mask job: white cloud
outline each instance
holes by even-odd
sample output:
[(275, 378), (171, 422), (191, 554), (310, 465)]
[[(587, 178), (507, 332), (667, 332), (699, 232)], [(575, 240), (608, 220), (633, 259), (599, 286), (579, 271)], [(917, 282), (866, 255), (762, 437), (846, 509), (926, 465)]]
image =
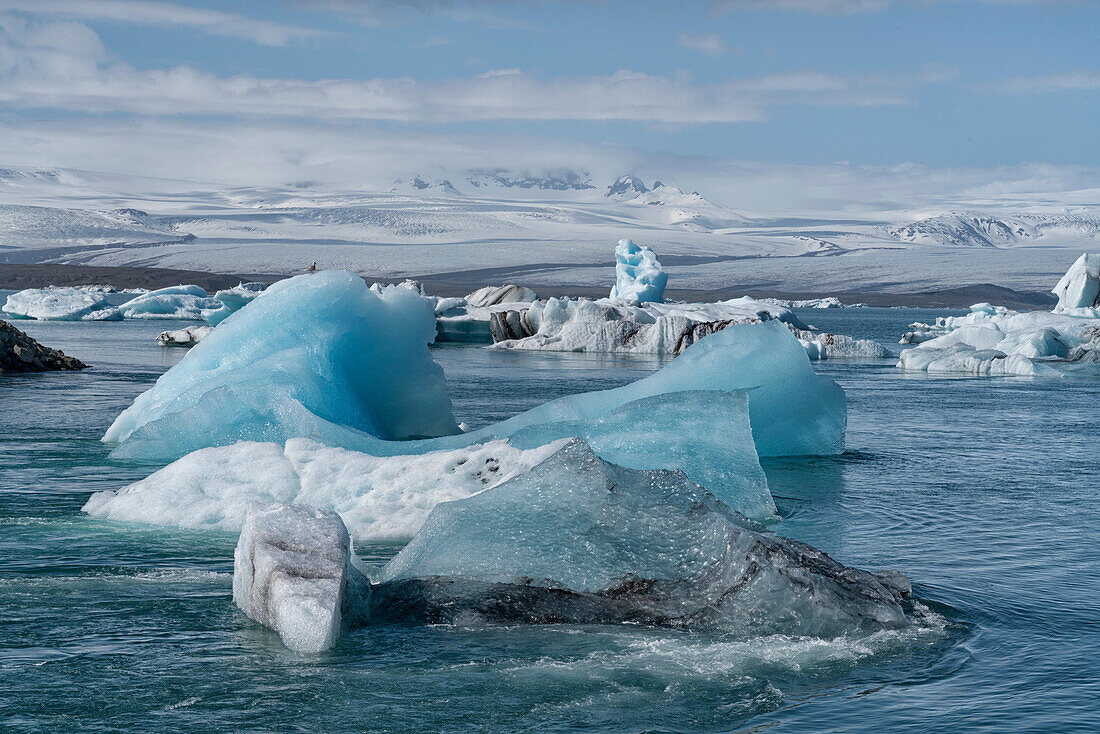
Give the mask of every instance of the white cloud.
[(167, 27), (187, 27), (207, 34), (242, 38), (264, 45), (282, 46), (289, 42), (332, 35), (326, 31), (278, 23), (269, 20), (253, 18), (233, 13), (151, 0), (35, 0), (31, 3), (24, 0), (0, 0), (0, 11), (16, 12), (30, 15), (60, 17), (70, 20), (103, 21), (140, 25)]
[(306, 80), (238, 75), (225, 77), (186, 66), (141, 71), (107, 56), (92, 31), (72, 23), (39, 25), (0, 16), (0, 102), (9, 108), (47, 108), (99, 113), (171, 114), (286, 117), (440, 123), (492, 120), (627, 120), (658, 124), (684, 125), (765, 120), (772, 107), (787, 105), (886, 105), (907, 103), (909, 90), (916, 85), (941, 81), (938, 74), (846, 76), (816, 72), (787, 73), (701, 84), (686, 78), (622, 71), (610, 75), (544, 78), (514, 70), (426, 83), (409, 78), (339, 79)]
[(1100, 71), (1094, 70), (1073, 70), (1069, 71), (1030, 76), (1019, 76), (1008, 78), (994, 86), (999, 91), (1018, 94), (1094, 90), (1100, 90)]
[(702, 53), (713, 58), (726, 53), (728, 49), (723, 38), (716, 32), (706, 32), (697, 34), (681, 33), (678, 39), (677, 45)]

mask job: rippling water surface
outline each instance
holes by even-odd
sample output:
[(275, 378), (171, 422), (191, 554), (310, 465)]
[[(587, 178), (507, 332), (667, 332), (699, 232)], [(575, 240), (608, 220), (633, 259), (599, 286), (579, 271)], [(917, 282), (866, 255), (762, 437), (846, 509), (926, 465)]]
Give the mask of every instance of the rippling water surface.
[[(152, 337), (175, 322), (61, 323), (19, 322), (31, 335), (95, 366), (86, 372), (0, 377), (0, 730), (389, 731), (473, 730), (718, 731), (765, 728), (781, 731), (1096, 731), (1100, 689), (1100, 527), (1098, 467), (1100, 384), (1083, 380), (1040, 381), (1022, 378), (934, 378), (902, 374), (888, 361), (830, 361), (817, 366), (842, 384), (849, 398), (848, 451), (841, 457), (775, 461), (765, 466), (783, 518), (774, 529), (820, 547), (848, 565), (904, 570), (929, 612), (915, 629), (831, 640), (779, 637), (748, 640), (690, 632), (614, 627), (463, 627), (386, 625), (357, 630), (321, 656), (297, 656), (237, 611), (231, 601), (232, 535), (122, 525), (83, 516), (79, 509), (91, 492), (123, 486), (156, 468), (110, 461), (98, 438), (118, 412), (184, 354), (158, 347)], [(636, 379), (660, 366), (656, 360), (502, 353), (465, 346), (434, 350), (446, 370), (458, 417), (476, 427), (563, 394), (610, 387)], [(802, 312), (820, 327), (892, 344), (910, 321), (934, 318), (936, 311), (858, 309)], [(373, 544), (357, 548), (368, 562), (382, 562), (398, 551), (395, 545)]]

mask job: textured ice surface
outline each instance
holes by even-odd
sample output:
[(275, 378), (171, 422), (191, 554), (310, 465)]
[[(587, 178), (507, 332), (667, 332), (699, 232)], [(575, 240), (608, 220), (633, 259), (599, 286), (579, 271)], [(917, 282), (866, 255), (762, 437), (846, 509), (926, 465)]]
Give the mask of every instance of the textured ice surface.
[(369, 580), (355, 567), (349, 534), (336, 513), (307, 507), (279, 505), (265, 510), (253, 510), (245, 519), (234, 555), (233, 596), (235, 603), (253, 620), (276, 631), (288, 648), (301, 653), (315, 653), (332, 646), (346, 624), (358, 621), (357, 616), (369, 607)]
[(179, 319), (202, 320), (204, 311), (219, 309), (222, 303), (210, 297), (204, 289), (195, 285), (179, 285), (152, 291), (139, 296), (123, 304), (119, 309), (124, 317), (130, 319)]
[(831, 637), (857, 629), (906, 626), (901, 600), (908, 592), (908, 582), (899, 574), (877, 575), (846, 567), (807, 545), (777, 537), (748, 522), (679, 472), (630, 470), (602, 461), (582, 440), (575, 440), (533, 470), (468, 499), (438, 505), (414, 539), (384, 568), (372, 595), (371, 619), (419, 617), (430, 621), (621, 622), (729, 629), (743, 634), (780, 633)]
[(1100, 253), (1085, 253), (1073, 264), (1052, 291), (1059, 299), (1054, 312), (1068, 312), (1080, 309), (1091, 309), (1096, 311), (1091, 315), (1100, 317)]
[(431, 509), (440, 502), (463, 498), (511, 478), (538, 464), (559, 448), (562, 442), (547, 443), (525, 451), (500, 441), (420, 455), (381, 457), (326, 446), (307, 439), (290, 439), (286, 444), (246, 442), (194, 451), (148, 477), (119, 490), (93, 493), (83, 508), (87, 513), (116, 520), (197, 529), (240, 530), (249, 508), (268, 508), (280, 504), (297, 504), (336, 511), (356, 539), (408, 540), (416, 533)]
[(467, 295), (464, 300), (468, 305), (476, 307), (487, 307), (505, 303), (531, 302), (537, 300), (538, 296), (533, 290), (522, 286), (514, 285), (505, 285), (501, 286), (485, 286)]
[(202, 310), (202, 317), (212, 326), (217, 325), (226, 318), (242, 308), (258, 296), (265, 289), (265, 284), (252, 282), (242, 283), (232, 288), (217, 291), (213, 297), (220, 304), (217, 308)]
[(103, 440), (119, 443), (115, 456), (174, 458), (203, 447), (249, 440), (282, 442), (291, 437), (310, 437), (328, 444), (355, 447), (375, 438), (397, 439), (457, 433), (441, 370), (426, 348), (434, 336), (434, 317), (427, 301), (411, 290), (391, 286), (375, 295), (359, 277), (344, 271), (328, 271), (287, 279), (273, 285), (247, 307), (217, 327), (114, 421)]
[(616, 285), (611, 289), (610, 298), (642, 302), (662, 302), (664, 291), (668, 278), (654, 252), (648, 247), (640, 247), (627, 238), (619, 241), (615, 250), (616, 266)]
[(122, 318), (118, 309), (111, 305), (102, 291), (95, 288), (65, 287), (48, 287), (40, 289), (27, 289), (8, 295), (2, 310), (13, 318), (74, 321), (115, 320)]

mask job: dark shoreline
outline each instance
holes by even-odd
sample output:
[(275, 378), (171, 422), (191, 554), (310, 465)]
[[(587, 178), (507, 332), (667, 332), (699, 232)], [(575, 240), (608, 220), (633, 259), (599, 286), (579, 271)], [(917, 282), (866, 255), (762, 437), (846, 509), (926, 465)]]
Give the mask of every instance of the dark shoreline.
[[(805, 300), (834, 296), (846, 304), (864, 303), (870, 306), (938, 308), (966, 308), (975, 303), (984, 301), (1014, 309), (1048, 310), (1057, 300), (1048, 292), (1020, 291), (991, 284), (974, 284), (962, 287), (907, 293), (845, 292), (787, 292), (734, 286), (713, 290), (667, 289), (667, 299), (695, 302), (709, 302), (744, 296), (793, 300)], [(154, 289), (183, 284), (194, 284), (210, 291), (232, 287), (243, 281), (273, 282), (286, 276), (267, 274), (223, 274), (199, 271), (136, 267), (108, 267), (55, 264), (18, 264), (0, 263), (0, 288), (16, 290), (48, 286), (109, 285), (119, 289), (134, 288)], [(500, 285), (505, 281), (496, 267), (483, 270), (409, 276), (423, 283), (429, 293), (443, 297), (462, 296), (484, 285)], [(559, 285), (552, 288), (533, 287), (542, 296), (602, 297), (608, 293), (605, 287)], [(400, 282), (403, 278), (384, 279), (380, 282)], [(522, 277), (508, 280), (523, 286)]]

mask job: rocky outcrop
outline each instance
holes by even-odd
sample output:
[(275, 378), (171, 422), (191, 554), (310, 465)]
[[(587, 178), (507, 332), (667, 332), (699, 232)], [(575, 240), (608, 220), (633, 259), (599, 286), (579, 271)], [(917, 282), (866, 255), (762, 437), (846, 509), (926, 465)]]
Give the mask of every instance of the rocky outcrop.
[(87, 365), (74, 358), (66, 356), (60, 351), (43, 346), (7, 322), (0, 321), (0, 374), (18, 372), (37, 372), (55, 370), (73, 370), (86, 369)]

